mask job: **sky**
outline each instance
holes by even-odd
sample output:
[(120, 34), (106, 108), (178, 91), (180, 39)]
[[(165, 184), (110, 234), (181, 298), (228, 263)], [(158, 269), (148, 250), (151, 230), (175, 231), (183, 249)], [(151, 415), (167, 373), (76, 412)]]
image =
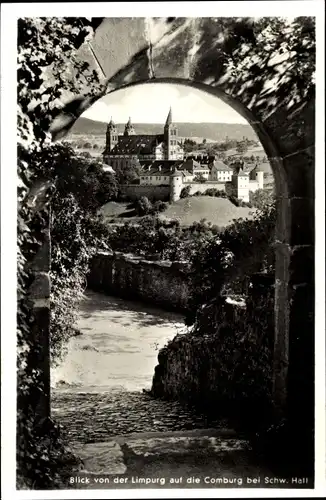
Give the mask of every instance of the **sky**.
[(218, 123), (248, 123), (239, 114), (221, 100), (200, 90), (181, 85), (156, 83), (139, 85), (116, 91), (104, 97), (98, 101), (81, 116), (101, 122), (108, 122), (112, 116), (113, 121), (117, 123), (126, 123), (130, 116), (133, 123), (165, 123), (170, 106), (172, 106), (173, 122), (188, 122), (197, 123), (201, 122)]

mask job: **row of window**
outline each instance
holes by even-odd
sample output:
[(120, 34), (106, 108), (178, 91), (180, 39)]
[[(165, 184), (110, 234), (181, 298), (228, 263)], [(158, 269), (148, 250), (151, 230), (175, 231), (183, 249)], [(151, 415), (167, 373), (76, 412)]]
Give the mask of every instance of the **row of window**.
[(170, 145), (177, 145), (177, 141), (175, 140), (171, 140), (170, 143)]

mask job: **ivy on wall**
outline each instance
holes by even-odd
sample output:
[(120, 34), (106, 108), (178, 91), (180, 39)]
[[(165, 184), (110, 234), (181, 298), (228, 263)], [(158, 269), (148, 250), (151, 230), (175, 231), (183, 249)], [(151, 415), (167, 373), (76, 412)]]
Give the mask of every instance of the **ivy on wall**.
[(28, 297), (28, 290), (34, 278), (30, 266), (38, 250), (44, 242), (49, 228), (49, 202), (55, 188), (55, 179), (35, 158), (51, 140), (48, 130), (52, 121), (60, 112), (62, 107), (61, 98), (78, 94), (87, 87), (88, 96), (92, 96), (101, 90), (98, 75), (89, 69), (88, 64), (78, 58), (77, 49), (93, 32), (92, 21), (85, 18), (26, 18), (18, 20), (18, 65), (17, 78), (18, 96), (17, 137), (18, 157), (18, 246), (17, 269), (18, 279), (17, 344), (18, 348), (17, 363), (18, 384), (17, 407), (17, 488), (45, 489), (62, 486), (62, 474), (57, 473), (68, 463), (78, 463), (64, 447), (61, 441), (58, 426), (50, 419), (36, 419), (35, 406), (43, 389), (41, 373), (37, 366), (38, 354), (38, 346), (35, 340), (35, 324), (32, 304)]

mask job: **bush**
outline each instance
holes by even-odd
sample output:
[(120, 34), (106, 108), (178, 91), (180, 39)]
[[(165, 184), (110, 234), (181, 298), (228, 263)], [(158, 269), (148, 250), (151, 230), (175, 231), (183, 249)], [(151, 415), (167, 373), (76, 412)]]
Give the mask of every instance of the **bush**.
[(211, 188), (206, 191), (206, 192), (208, 196), (219, 197), (220, 195), (220, 191), (215, 188)]
[(202, 192), (200, 191), (196, 191), (193, 196), (202, 196)]
[(202, 175), (204, 174), (199, 174), (194, 177), (193, 182), (202, 183), (208, 182), (207, 181), (207, 179)]
[(164, 212), (167, 208), (168, 207), (168, 203), (164, 202), (160, 200), (158, 200), (153, 204), (153, 208), (152, 212), (153, 214), (158, 213)]
[(189, 185), (185, 187), (181, 190), (180, 197), (181, 198), (185, 198), (190, 196), (190, 194), (191, 186)]
[(135, 206), (136, 211), (139, 216), (147, 215), (152, 213), (153, 209), (153, 206), (149, 199), (147, 197), (143, 196), (138, 200), (136, 201)]
[(240, 207), (242, 202), (242, 201), (235, 197), (235, 196), (232, 195), (230, 196), (229, 197), (230, 202), (234, 204), (236, 207)]

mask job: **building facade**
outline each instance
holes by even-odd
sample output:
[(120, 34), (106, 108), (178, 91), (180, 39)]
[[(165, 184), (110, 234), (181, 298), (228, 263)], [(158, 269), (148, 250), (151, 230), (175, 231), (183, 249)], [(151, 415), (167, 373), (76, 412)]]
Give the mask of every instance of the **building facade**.
[(215, 160), (209, 164), (201, 164), (192, 158), (188, 158), (184, 160), (168, 160), (140, 161), (141, 170), (139, 180), (140, 186), (148, 186), (148, 193), (150, 194), (150, 187), (166, 186), (170, 186), (170, 197), (171, 201), (179, 200), (181, 192), (184, 187), (190, 186), (190, 192), (193, 193), (199, 191), (203, 192), (207, 189), (214, 188), (220, 191), (225, 191), (229, 194), (245, 202), (249, 202), (249, 195), (250, 191), (254, 192), (258, 189), (264, 189), (264, 174), (258, 165), (250, 170), (245, 170), (242, 165), (237, 166), (233, 169), (229, 166), (220, 161)]
[(172, 110), (170, 109), (164, 127), (163, 133), (154, 135), (137, 135), (133, 126), (130, 117), (125, 127), (123, 135), (119, 134), (118, 130), (112, 119), (110, 121), (107, 127), (106, 138), (106, 146), (103, 152), (103, 159), (104, 163), (110, 165), (113, 169), (117, 168), (126, 168), (135, 162), (138, 163), (145, 161), (168, 160), (183, 160), (184, 156), (184, 152), (178, 137), (178, 130), (177, 126), (172, 119)]

